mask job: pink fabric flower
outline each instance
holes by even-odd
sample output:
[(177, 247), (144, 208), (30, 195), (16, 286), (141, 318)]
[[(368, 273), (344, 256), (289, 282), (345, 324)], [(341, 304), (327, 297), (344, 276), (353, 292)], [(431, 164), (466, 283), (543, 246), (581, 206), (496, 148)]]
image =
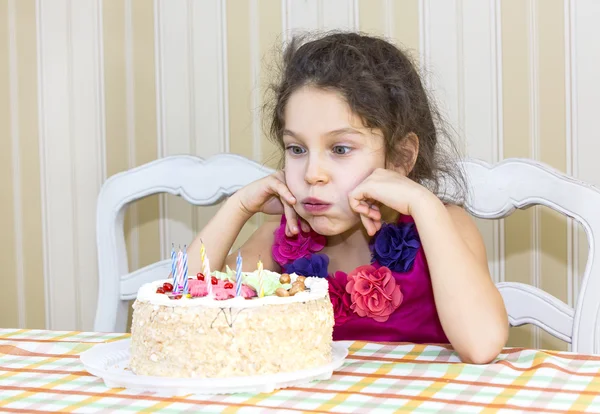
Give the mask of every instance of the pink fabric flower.
[(347, 291), (346, 293), (347, 276), (344, 272), (337, 271), (334, 275), (330, 275), (328, 279), (329, 285), (329, 293), (334, 312), (335, 326), (341, 325), (350, 318), (351, 312), (351, 298)]
[[(213, 285), (213, 294), (216, 300), (223, 300), (233, 298), (235, 297), (236, 287), (236, 283), (232, 282), (233, 288), (225, 288), (225, 280), (218, 280), (217, 285)], [(206, 283), (205, 281), (190, 279), (188, 283), (190, 293), (192, 297), (204, 297), (208, 294)], [(250, 298), (256, 296), (256, 293), (254, 289), (246, 285), (242, 285), (241, 296), (245, 298)]]
[(319, 251), (323, 249), (326, 243), (326, 238), (312, 230), (305, 232), (301, 230), (299, 234), (293, 237), (287, 237), (285, 234), (286, 219), (283, 215), (279, 228), (274, 233), (275, 239), (272, 248), (272, 255), (274, 260), (282, 267), (290, 263), (299, 258), (309, 258), (311, 254)]
[(385, 322), (389, 317), (400, 305), (403, 299), (403, 295), (392, 274), (389, 268), (385, 267), (381, 267), (378, 269), (371, 265), (365, 265), (357, 268), (348, 274), (348, 280), (346, 286), (346, 291), (350, 293), (352, 302), (351, 307), (359, 316), (365, 316), (370, 317), (379, 322)]

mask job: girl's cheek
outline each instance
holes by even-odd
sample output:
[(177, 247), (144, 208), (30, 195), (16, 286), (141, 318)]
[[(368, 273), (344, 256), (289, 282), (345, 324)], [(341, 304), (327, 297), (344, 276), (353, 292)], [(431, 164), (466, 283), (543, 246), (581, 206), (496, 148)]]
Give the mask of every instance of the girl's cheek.
[(286, 176), (286, 184), (288, 188), (294, 197), (298, 198), (298, 189), (299, 191), (298, 179), (296, 178), (291, 174), (290, 174), (288, 179), (288, 176)]
[(366, 179), (370, 174), (370, 173), (366, 174), (363, 174), (351, 177), (348, 177), (348, 181), (347, 190), (348, 194), (352, 191)]

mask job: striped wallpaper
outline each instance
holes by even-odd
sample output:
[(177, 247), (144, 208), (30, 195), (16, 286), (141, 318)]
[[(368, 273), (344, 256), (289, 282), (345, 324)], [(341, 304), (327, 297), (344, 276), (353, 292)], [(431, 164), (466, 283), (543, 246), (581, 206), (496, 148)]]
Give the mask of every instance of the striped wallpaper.
[[(0, 298), (0, 327), (91, 330), (96, 302), (95, 200), (102, 182), (113, 174), (164, 156), (186, 152), (204, 157), (228, 150), (276, 166), (278, 153), (262, 132), (260, 108), (276, 51), (295, 30), (345, 28), (383, 35), (407, 48), (424, 68), (425, 80), (460, 139), (464, 153), (493, 163), (506, 157), (532, 157), (599, 186), (600, 174), (594, 155), (600, 153), (596, 124), (600, 98), (600, 51), (596, 45), (600, 35), (600, 2), (589, 0), (153, 0), (0, 0), (0, 183), (3, 190), (0, 211), (0, 264), (4, 274)], [(588, 248), (583, 232), (564, 217), (535, 207), (498, 222), (480, 222), (495, 280), (519, 281), (538, 285), (573, 306)], [(218, 207), (195, 209), (173, 196), (151, 197), (130, 207), (126, 220), (128, 253), (132, 271), (166, 256), (171, 240), (190, 240)], [(566, 350), (566, 344), (529, 327), (513, 328), (509, 344)], [(237, 243), (241, 243), (263, 219), (256, 216), (244, 229)]]

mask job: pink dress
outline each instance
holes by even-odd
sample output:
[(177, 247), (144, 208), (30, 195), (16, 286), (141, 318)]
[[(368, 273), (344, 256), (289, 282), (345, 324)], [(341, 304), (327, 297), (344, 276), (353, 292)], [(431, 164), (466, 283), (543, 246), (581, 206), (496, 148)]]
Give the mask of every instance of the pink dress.
[(335, 314), (334, 340), (358, 340), (390, 342), (439, 343), (449, 342), (441, 326), (435, 305), (430, 276), (424, 252), (412, 216), (401, 216), (397, 223), (385, 224), (373, 238), (370, 244), (372, 256), (371, 264), (361, 266), (348, 274), (338, 271), (333, 273), (327, 268), (329, 261), (327, 256), (319, 253), (325, 245), (327, 239), (311, 230), (290, 238), (285, 235), (285, 216), (276, 232), (272, 253), (275, 261), (281, 265), (283, 271), (308, 276), (328, 277), (330, 296)]

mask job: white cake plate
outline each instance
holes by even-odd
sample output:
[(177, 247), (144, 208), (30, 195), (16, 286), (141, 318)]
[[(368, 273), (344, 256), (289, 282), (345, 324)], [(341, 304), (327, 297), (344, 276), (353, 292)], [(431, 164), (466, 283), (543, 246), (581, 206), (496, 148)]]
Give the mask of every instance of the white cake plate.
[(328, 364), (315, 368), (293, 372), (267, 375), (220, 378), (177, 378), (135, 375), (129, 368), (130, 352), (129, 354), (130, 338), (114, 342), (96, 345), (81, 354), (80, 359), (86, 370), (93, 375), (102, 378), (106, 386), (110, 388), (124, 388), (144, 392), (154, 392), (166, 396), (190, 394), (221, 394), (244, 393), (268, 393), (277, 389), (301, 385), (316, 380), (326, 380), (330, 378), (334, 370), (338, 369), (343, 363), (348, 353), (346, 343), (332, 343), (332, 362)]

